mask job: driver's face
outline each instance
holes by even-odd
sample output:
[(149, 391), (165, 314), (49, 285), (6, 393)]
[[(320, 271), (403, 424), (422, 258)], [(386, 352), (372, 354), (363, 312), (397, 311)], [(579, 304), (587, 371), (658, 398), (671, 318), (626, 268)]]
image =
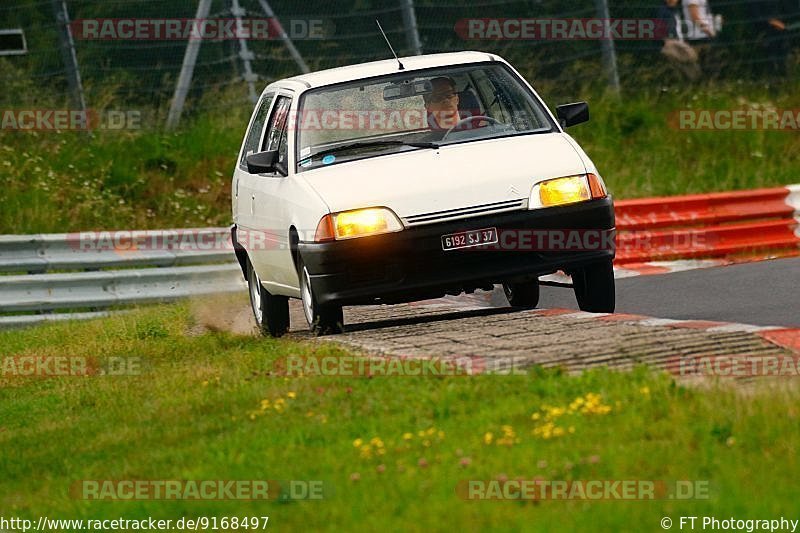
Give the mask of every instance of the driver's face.
[(436, 122), (440, 128), (448, 129), (455, 126), (460, 118), (458, 108), (459, 98), (453, 86), (447, 84), (436, 88), (426, 104), (426, 111), (433, 116)]
[(438, 94), (428, 102), (427, 107), (428, 111), (449, 112), (458, 113), (459, 95), (451, 88), (444, 90), (441, 94)]

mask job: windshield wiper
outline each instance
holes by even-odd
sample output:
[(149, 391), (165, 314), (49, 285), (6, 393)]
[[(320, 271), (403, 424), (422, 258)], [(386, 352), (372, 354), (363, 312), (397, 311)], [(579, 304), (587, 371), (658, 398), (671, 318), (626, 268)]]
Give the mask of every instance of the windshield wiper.
[(419, 148), (425, 148), (438, 149), (440, 145), (432, 142), (411, 142), (392, 140), (385, 140), (383, 141), (364, 141), (347, 144), (319, 151), (303, 158), (303, 160), (313, 159), (317, 157), (349, 150), (362, 148), (384, 146), (407, 146)]

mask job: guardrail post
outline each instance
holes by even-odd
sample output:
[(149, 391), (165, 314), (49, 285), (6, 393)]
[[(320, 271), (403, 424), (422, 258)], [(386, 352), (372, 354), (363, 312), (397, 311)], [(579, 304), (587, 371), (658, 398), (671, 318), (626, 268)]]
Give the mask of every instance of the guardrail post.
[(193, 34), (201, 32), (201, 20), (207, 18), (210, 11), (211, 0), (200, 0), (198, 6), (193, 26), (193, 30), (190, 34), (181, 69), (168, 115), (167, 122), (167, 128), (172, 129), (178, 125), (189, 89), (190, 89), (194, 70), (202, 41), (202, 36)]
[(403, 11), (403, 16), (407, 39), (408, 46), (415, 55), (422, 55), (422, 46), (420, 40), (413, 1), (414, 0), (401, 0)]
[(601, 46), (604, 68), (608, 77), (608, 83), (614, 92), (620, 92), (620, 84), (614, 40), (610, 36), (610, 14), (607, 0), (595, 0), (597, 17), (603, 21), (604, 27), (604, 33), (609, 37), (601, 39)]

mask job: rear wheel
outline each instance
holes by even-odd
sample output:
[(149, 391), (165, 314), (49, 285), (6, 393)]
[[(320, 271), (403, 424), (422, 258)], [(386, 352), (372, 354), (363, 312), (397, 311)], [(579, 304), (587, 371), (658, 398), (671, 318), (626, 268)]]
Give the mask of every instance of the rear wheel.
[(514, 283), (503, 283), (504, 292), (511, 306), (519, 308), (535, 308), (538, 304), (540, 294), (538, 278), (528, 282)]
[(305, 316), (311, 330), (317, 336), (340, 333), (344, 331), (344, 322), (342, 306), (338, 305), (322, 305), (318, 304), (313, 289), (309, 272), (301, 260), (299, 263), (299, 272), (302, 304)]
[(251, 306), (259, 332), (265, 336), (279, 337), (284, 335), (289, 329), (290, 324), (288, 298), (284, 296), (271, 295), (262, 285), (259, 277), (251, 263), (247, 261), (248, 282)]
[(615, 284), (612, 260), (608, 260), (588, 265), (572, 273), (573, 286), (579, 308), (584, 311), (599, 313), (613, 313), (615, 309)]

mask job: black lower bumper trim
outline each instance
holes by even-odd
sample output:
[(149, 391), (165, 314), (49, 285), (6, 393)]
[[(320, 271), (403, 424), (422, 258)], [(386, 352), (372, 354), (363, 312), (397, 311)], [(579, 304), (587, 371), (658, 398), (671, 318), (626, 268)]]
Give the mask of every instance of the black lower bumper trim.
[(534, 230), (599, 230), (613, 233), (615, 221), (612, 200), (608, 198), (562, 207), (512, 212), (435, 224), (412, 227), (400, 232), (369, 237), (324, 243), (298, 243), (299, 252), (310, 274), (312, 287), (320, 304), (334, 303), (344, 305), (379, 303), (393, 303), (430, 298), (488, 287), (492, 284), (527, 279), (561, 270), (569, 271), (594, 262), (614, 259), (613, 245), (591, 250), (563, 251), (470, 248), (444, 251), (441, 244), (441, 236), (460, 232), (488, 228), (497, 228), (500, 233)]

